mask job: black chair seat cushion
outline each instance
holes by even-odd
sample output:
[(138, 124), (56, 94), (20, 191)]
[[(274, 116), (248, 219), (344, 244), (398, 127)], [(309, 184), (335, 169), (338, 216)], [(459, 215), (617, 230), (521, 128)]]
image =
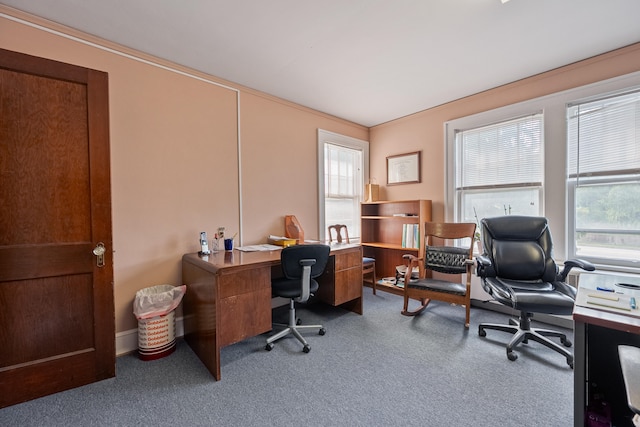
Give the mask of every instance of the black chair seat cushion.
[[(278, 278), (272, 280), (272, 295), (285, 298), (295, 298), (301, 296), (302, 283), (302, 279), (294, 279)], [(314, 293), (318, 290), (319, 286), (317, 281), (313, 279), (310, 279), (310, 293)]]
[(528, 282), (511, 280), (494, 277), (489, 277), (485, 279), (485, 289), (499, 302), (520, 311), (564, 315), (568, 315), (572, 313), (576, 294), (576, 289), (563, 282), (550, 282), (534, 281)]
[(410, 288), (418, 289), (423, 290), (430, 290), (447, 293), (459, 295), (466, 295), (466, 285), (459, 283), (454, 283), (442, 280), (426, 278), (427, 279), (423, 279), (411, 280), (408, 286)]

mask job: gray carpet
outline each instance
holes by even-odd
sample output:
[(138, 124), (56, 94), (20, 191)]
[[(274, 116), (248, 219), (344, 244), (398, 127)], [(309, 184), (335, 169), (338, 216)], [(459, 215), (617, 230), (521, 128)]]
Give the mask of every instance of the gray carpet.
[[(222, 380), (216, 383), (185, 342), (179, 341), (175, 354), (155, 361), (141, 361), (133, 354), (117, 358), (117, 377), (0, 410), (0, 426), (272, 426), (308, 425), (313, 426), (563, 426), (573, 426), (573, 373), (562, 356), (533, 341), (517, 350), (519, 357), (514, 363), (506, 358), (505, 345), (510, 337), (506, 332), (488, 331), (485, 339), (476, 335), (479, 322), (507, 322), (507, 315), (472, 307), (470, 330), (464, 331), (464, 308), (435, 302), (420, 316), (411, 318), (400, 315), (401, 297), (382, 292), (373, 297), (369, 288), (365, 288), (365, 314), (361, 316), (321, 304), (310, 304), (300, 309), (299, 314), (304, 323), (323, 323), (327, 330), (325, 337), (307, 332), (312, 351), (305, 355), (295, 338), (281, 339), (270, 353), (264, 350), (264, 335), (222, 349)], [(276, 309), (274, 321), (286, 321), (286, 312)]]

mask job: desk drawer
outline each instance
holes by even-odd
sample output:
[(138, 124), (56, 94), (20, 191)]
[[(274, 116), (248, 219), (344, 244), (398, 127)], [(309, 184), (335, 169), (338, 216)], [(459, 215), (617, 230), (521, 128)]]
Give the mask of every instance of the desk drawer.
[(331, 256), (324, 273), (318, 280), (319, 284), (319, 289), (317, 295), (320, 300), (335, 306), (362, 297), (362, 268), (360, 251), (349, 252), (349, 253)]
[(352, 268), (362, 268), (362, 249), (359, 247), (349, 251), (345, 250), (340, 252), (335, 255), (335, 271), (339, 271), (346, 270)]
[(266, 266), (261, 268), (237, 271), (230, 274), (223, 274), (218, 277), (219, 307), (219, 322), (218, 329), (220, 346), (226, 346), (271, 330), (271, 290), (270, 267)]

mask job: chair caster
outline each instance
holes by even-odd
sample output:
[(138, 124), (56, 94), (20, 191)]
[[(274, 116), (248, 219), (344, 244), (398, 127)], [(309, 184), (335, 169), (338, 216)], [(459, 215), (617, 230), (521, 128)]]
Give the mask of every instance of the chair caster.
[(299, 317), (296, 321), (296, 325), (298, 325), (298, 326), (302, 324), (300, 323), (302, 323), (300, 318)]
[(518, 355), (512, 352), (507, 351), (507, 358), (511, 361), (515, 361), (518, 357)]
[(303, 347), (303, 352), (305, 353), (309, 353), (311, 348), (308, 344)]
[(574, 369), (574, 364), (573, 360), (569, 361), (568, 359), (567, 362), (570, 368), (573, 369)]
[(326, 329), (324, 328), (320, 328), (319, 331), (319, 335), (323, 336), (324, 335), (326, 334)]
[(572, 342), (569, 339), (565, 338), (561, 338), (561, 343), (566, 347), (570, 347), (572, 346)]
[(274, 348), (274, 344), (272, 343), (268, 343), (267, 345), (266, 343), (265, 349), (266, 351), (270, 351)]
[(481, 337), (486, 337), (486, 332), (483, 328), (479, 327), (478, 334)]

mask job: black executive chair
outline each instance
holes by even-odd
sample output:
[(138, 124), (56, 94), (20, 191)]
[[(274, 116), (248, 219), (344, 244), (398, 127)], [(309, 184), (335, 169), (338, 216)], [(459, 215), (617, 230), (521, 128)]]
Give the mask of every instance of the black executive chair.
[(305, 244), (303, 245), (296, 245), (284, 248), (281, 253), (281, 264), (284, 277), (272, 279), (272, 295), (290, 299), (289, 320), (288, 324), (274, 324), (274, 326), (284, 326), (285, 328), (267, 339), (265, 349), (269, 351), (274, 347), (273, 342), (287, 335), (292, 334), (304, 345), (303, 350), (306, 354), (310, 351), (310, 347), (298, 330), (319, 328), (319, 334), (323, 336), (326, 332), (322, 325), (296, 325), (295, 302), (306, 302), (313, 293), (317, 291), (319, 286), (315, 278), (319, 277), (324, 271), (329, 258), (330, 246), (321, 244)]
[(527, 343), (530, 338), (565, 356), (568, 364), (573, 368), (573, 354), (547, 337), (557, 337), (566, 348), (573, 345), (562, 332), (531, 327), (530, 320), (534, 313), (543, 313), (561, 315), (570, 315), (573, 309), (577, 289), (565, 282), (568, 273), (574, 266), (589, 271), (596, 269), (591, 263), (581, 260), (569, 260), (564, 263), (564, 268), (560, 272), (553, 258), (552, 241), (547, 219), (543, 217), (511, 216), (494, 217), (481, 220), (484, 253), (477, 257), (477, 275), (481, 277), (483, 287), (495, 300), (520, 312), (519, 321), (510, 318), (510, 325), (492, 324), (479, 324), (479, 335), (485, 337), (487, 328), (515, 334), (506, 348), (508, 359), (513, 361), (518, 358), (512, 349), (521, 342)]

